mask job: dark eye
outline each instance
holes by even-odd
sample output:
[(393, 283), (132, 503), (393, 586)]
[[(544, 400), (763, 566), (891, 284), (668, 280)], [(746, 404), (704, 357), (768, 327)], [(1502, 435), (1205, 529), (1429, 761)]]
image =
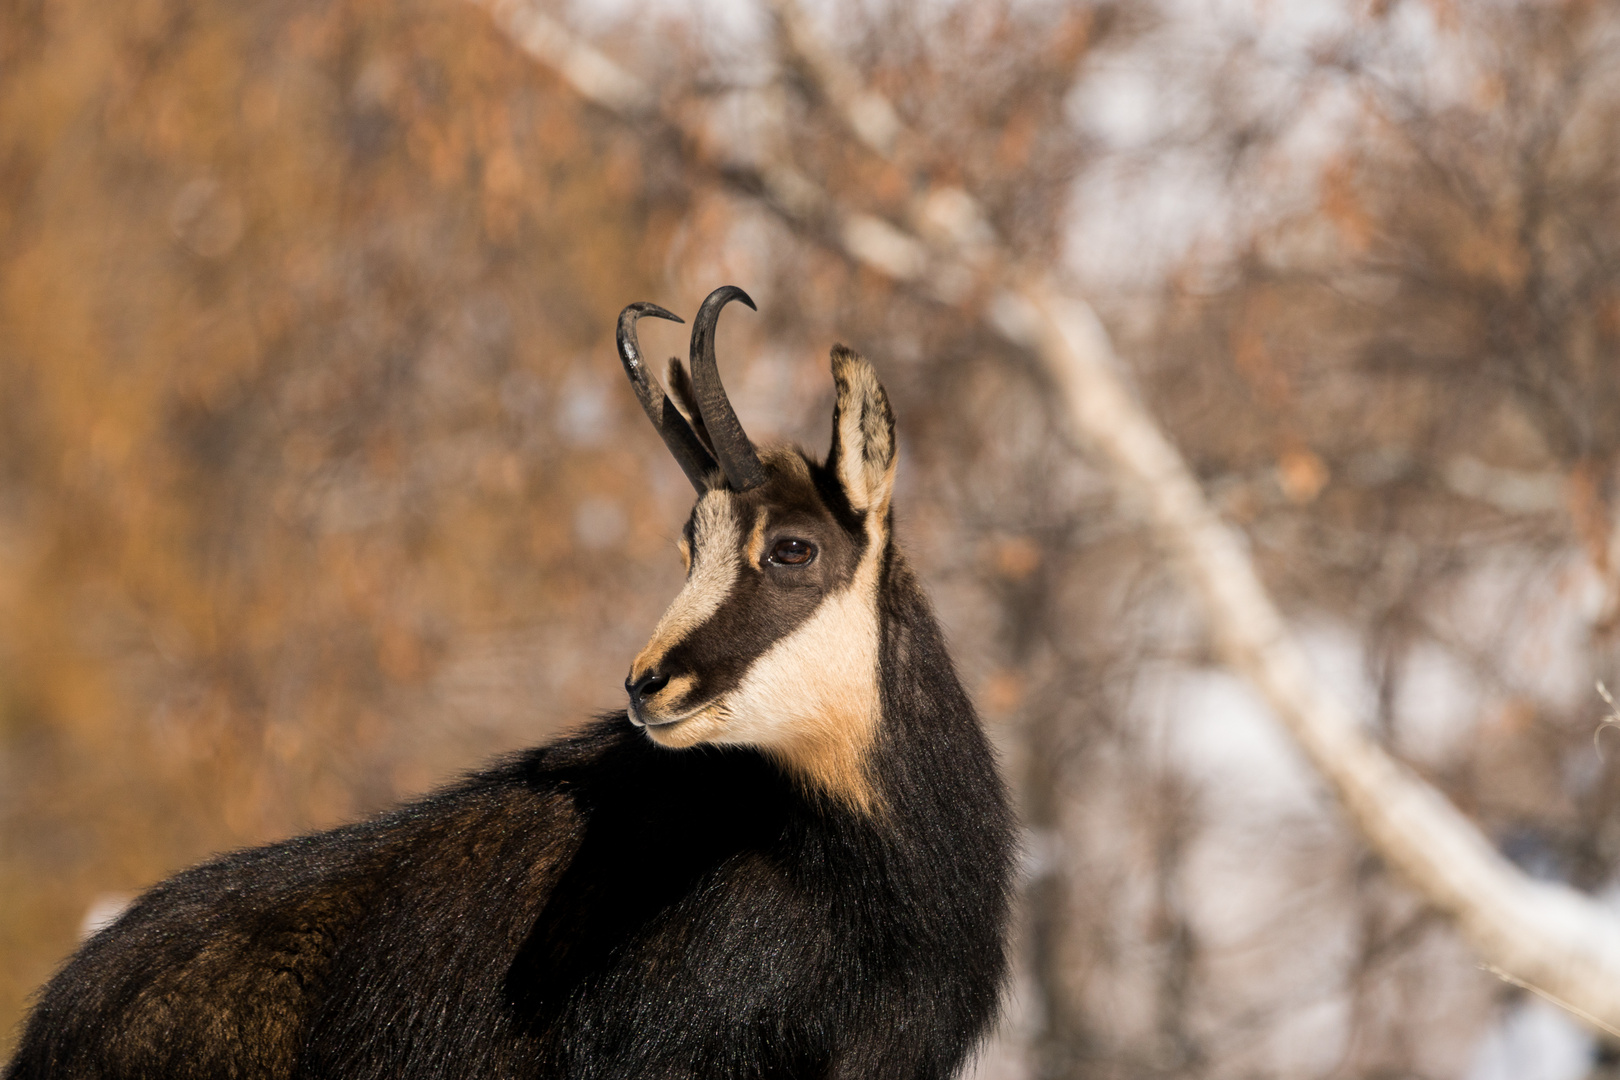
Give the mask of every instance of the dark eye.
[(770, 552), (769, 560), (775, 563), (792, 566), (800, 566), (810, 563), (816, 555), (816, 548), (811, 542), (798, 539), (784, 539), (775, 543)]

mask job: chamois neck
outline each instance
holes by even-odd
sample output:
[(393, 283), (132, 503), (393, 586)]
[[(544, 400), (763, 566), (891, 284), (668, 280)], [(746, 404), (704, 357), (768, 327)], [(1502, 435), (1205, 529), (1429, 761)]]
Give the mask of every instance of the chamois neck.
[(872, 769), (881, 797), (895, 812), (949, 821), (988, 805), (1004, 807), (1006, 799), (991, 750), (973, 706), (958, 677), (930, 602), (901, 555), (890, 549), (880, 593), (880, 671), (882, 721), (874, 747)]

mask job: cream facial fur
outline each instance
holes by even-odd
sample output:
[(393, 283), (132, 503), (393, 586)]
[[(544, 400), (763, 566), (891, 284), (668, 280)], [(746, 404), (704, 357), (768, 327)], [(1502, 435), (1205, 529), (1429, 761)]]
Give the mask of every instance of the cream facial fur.
[(655, 668), (672, 647), (698, 628), (717, 611), (729, 593), (741, 568), (740, 544), (741, 524), (735, 511), (734, 497), (729, 491), (718, 489), (705, 493), (697, 505), (694, 525), (695, 551), (685, 552), (690, 572), (683, 588), (661, 618), (647, 644), (634, 660), (631, 673), (632, 681)]
[(752, 746), (768, 752), (809, 783), (868, 809), (873, 798), (862, 764), (880, 722), (881, 710), (878, 680), (880, 632), (875, 602), (880, 552), (868, 551), (850, 585), (824, 599), (814, 614), (791, 634), (774, 644), (750, 666), (738, 687), (723, 698), (727, 721), (707, 740), (716, 744)]

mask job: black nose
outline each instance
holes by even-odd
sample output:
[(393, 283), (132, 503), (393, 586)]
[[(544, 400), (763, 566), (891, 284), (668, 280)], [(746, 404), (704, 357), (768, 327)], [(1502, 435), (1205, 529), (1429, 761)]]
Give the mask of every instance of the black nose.
[(655, 695), (669, 683), (669, 675), (649, 671), (638, 680), (632, 682), (630, 676), (625, 680), (625, 687), (633, 706), (639, 706), (644, 698)]

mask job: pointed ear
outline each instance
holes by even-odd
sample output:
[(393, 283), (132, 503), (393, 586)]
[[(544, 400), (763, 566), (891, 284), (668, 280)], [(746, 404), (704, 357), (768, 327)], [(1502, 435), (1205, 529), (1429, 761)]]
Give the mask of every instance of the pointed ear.
[(832, 445), (828, 463), (837, 476), (853, 509), (883, 517), (887, 512), (893, 486), (897, 453), (893, 414), (886, 395), (871, 365), (862, 357), (839, 344), (831, 350), (831, 367), (836, 387)]

